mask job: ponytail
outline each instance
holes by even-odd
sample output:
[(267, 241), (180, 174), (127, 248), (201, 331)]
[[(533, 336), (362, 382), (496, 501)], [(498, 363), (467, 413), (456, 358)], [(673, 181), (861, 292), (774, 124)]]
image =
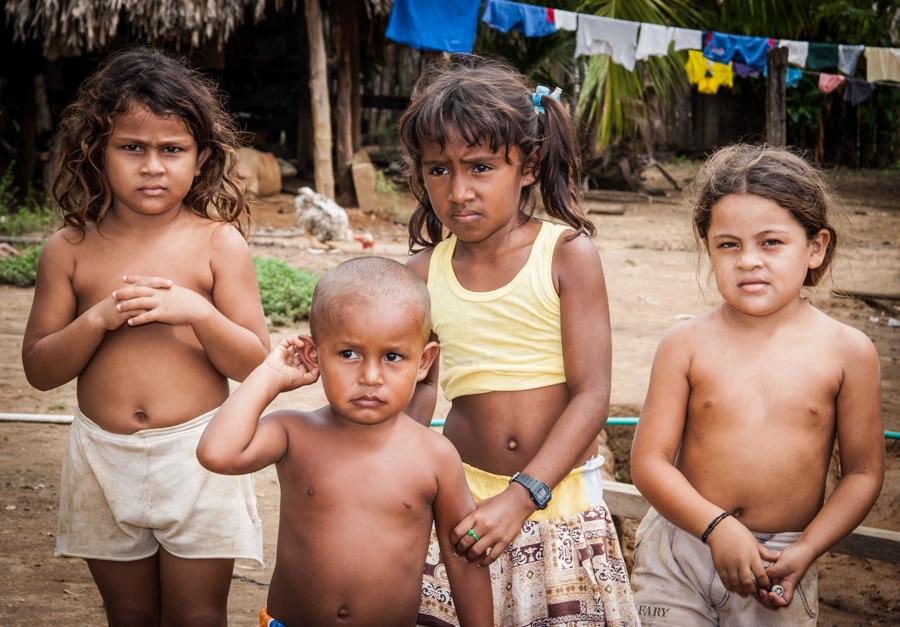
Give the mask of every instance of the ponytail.
[(537, 161), (535, 165), (539, 183), (542, 202), (547, 214), (571, 226), (577, 232), (592, 237), (596, 234), (596, 227), (585, 215), (581, 207), (581, 162), (579, 149), (573, 133), (571, 116), (562, 104), (554, 99), (544, 97), (542, 101), (544, 114), (538, 114), (542, 138), (537, 147)]

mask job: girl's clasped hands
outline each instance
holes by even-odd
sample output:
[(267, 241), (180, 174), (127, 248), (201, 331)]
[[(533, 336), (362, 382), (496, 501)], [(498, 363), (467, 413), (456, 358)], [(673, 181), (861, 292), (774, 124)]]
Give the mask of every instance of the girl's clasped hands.
[(112, 317), (111, 322), (119, 321), (117, 325), (107, 329), (112, 330), (126, 323), (130, 326), (137, 326), (153, 322), (157, 322), (173, 325), (190, 325), (215, 309), (213, 304), (198, 293), (182, 286), (167, 278), (135, 275), (126, 275), (121, 278), (126, 286), (111, 293), (116, 315)]

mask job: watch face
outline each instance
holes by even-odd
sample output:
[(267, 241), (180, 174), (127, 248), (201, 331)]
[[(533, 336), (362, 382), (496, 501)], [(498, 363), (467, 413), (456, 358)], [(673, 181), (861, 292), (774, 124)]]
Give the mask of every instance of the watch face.
[(534, 495), (536, 500), (540, 506), (544, 506), (550, 501), (551, 495), (550, 491), (544, 486), (540, 486), (535, 490)]

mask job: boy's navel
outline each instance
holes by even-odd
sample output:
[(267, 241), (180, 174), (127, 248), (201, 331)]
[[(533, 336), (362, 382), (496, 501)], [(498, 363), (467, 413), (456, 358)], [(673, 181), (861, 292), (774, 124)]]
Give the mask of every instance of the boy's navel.
[(135, 410), (134, 415), (138, 421), (145, 422), (149, 420), (149, 415), (144, 411), (140, 409), (136, 411)]
[(514, 438), (510, 438), (507, 445), (508, 450), (513, 451), (517, 449), (518, 447), (518, 443), (516, 439)]
[(310, 496), (310, 497), (315, 495), (316, 493), (316, 491), (314, 487), (312, 486), (310, 486), (307, 491), (307, 495)]

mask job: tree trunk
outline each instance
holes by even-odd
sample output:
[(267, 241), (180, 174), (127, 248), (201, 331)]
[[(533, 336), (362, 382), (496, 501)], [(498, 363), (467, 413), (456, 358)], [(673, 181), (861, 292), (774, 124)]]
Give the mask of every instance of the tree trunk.
[(884, 90), (877, 90), (875, 95), (877, 99), (876, 102), (876, 156), (875, 167), (882, 168), (890, 165), (893, 161), (891, 139), (891, 122), (887, 114), (888, 107), (881, 104), (887, 99), (883, 97)]
[(336, 125), (336, 172), (337, 186), (342, 204), (352, 204), (353, 183), (351, 172), (351, 161), (353, 154), (353, 128), (352, 87), (354, 82), (358, 82), (358, 77), (353, 74), (353, 65), (351, 59), (352, 50), (358, 43), (354, 40), (352, 23), (355, 19), (356, 11), (352, 2), (346, 1), (337, 3), (335, 26), (335, 55), (337, 62), (337, 87), (335, 121)]
[(314, 170), (315, 188), (317, 192), (334, 200), (334, 181), (332, 161), (332, 141), (326, 58), (320, 0), (305, 0), (305, 10), (307, 29), (309, 39), (310, 87), (314, 135)]
[(845, 126), (846, 132), (844, 144), (846, 159), (843, 163), (852, 168), (859, 168), (859, 142), (858, 107), (852, 106), (849, 102), (845, 102), (846, 120)]
[(769, 146), (786, 146), (786, 127), (785, 88), (788, 54), (788, 48), (772, 48), (767, 51), (766, 55), (768, 71), (767, 84), (766, 123), (766, 141)]
[(335, 36), (337, 67), (336, 126), (336, 144), (337, 167), (341, 174), (349, 166), (353, 153), (352, 94), (352, 84), (356, 78), (352, 73), (351, 51), (356, 43), (352, 37), (352, 22), (356, 13), (353, 3), (344, 1), (337, 4), (337, 10)]
[(364, 10), (362, 4), (357, 1), (354, 8), (350, 12), (351, 20), (349, 24), (350, 28), (349, 35), (350, 46), (349, 51), (350, 56), (351, 86), (350, 102), (351, 106), (351, 132), (352, 148), (350, 152), (354, 153), (361, 148), (361, 119), (362, 115), (361, 96), (360, 31), (360, 12)]

